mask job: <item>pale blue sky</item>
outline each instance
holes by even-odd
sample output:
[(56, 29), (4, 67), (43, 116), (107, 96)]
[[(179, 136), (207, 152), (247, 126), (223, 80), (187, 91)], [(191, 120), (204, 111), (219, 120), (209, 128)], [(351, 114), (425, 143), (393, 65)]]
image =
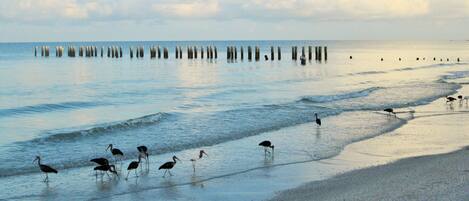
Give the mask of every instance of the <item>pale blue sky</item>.
[(27, 41), (63, 41), (126, 40), (229, 40), (264, 39), (328, 39), (337, 40), (360, 39), (423, 40), (442, 39), (469, 40), (469, 0), (269, 0), (111, 0), (0, 0), (0, 42)]

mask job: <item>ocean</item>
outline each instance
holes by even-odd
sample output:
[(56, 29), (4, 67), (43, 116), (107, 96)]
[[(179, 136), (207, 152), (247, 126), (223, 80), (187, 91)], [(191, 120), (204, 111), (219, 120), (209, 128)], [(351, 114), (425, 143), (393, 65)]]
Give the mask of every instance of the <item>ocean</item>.
[[(348, 144), (380, 135), (404, 125), (406, 120), (388, 117), (379, 111), (389, 107), (404, 111), (430, 102), (455, 93), (461, 86), (451, 80), (469, 78), (469, 41), (163, 41), (121, 42), (108, 42), (6, 43), (0, 43), (0, 167), (0, 184), (8, 189), (0, 194), (0, 199), (33, 199), (40, 197), (60, 200), (64, 198), (84, 199), (110, 197), (136, 191), (190, 184), (192, 171), (189, 159), (202, 148), (210, 155), (201, 166), (202, 170), (195, 180), (204, 180), (222, 177), (268, 166), (326, 159), (336, 155)], [(176, 155), (184, 161), (171, 179), (171, 183), (142, 182), (141, 186), (129, 190), (123, 183), (112, 189), (97, 190), (95, 186), (87, 186), (95, 180), (91, 158), (112, 156), (105, 149), (109, 143), (124, 152), (123, 175), (128, 162), (137, 158), (137, 146), (146, 145), (150, 151), (150, 168), (145, 177), (161, 180), (162, 172), (157, 171), (158, 166)], [(122, 46), (124, 51), (123, 58), (55, 57), (53, 49), (50, 57), (34, 57), (33, 47), (44, 45), (52, 47), (73, 45)], [(291, 59), (291, 46), (328, 46), (328, 60), (320, 62), (312, 60), (303, 65)], [(174, 59), (174, 46), (212, 46), (218, 47), (218, 59), (187, 59), (185, 50), (183, 59)], [(51, 176), (51, 185), (56, 185), (54, 193), (28, 187), (40, 184), (38, 164), (32, 162), (36, 155), (41, 155), (42, 162), (58, 169), (60, 174)], [(226, 61), (226, 46), (259, 46), (261, 50), (261, 61), (236, 60)], [(149, 59), (148, 48), (154, 45), (169, 47), (170, 59)], [(264, 150), (256, 145), (263, 140), (271, 140), (275, 145), (275, 160), (264, 161)], [(263, 54), (270, 55), (270, 46), (282, 47), (282, 60), (263, 60)], [(143, 45), (147, 50), (144, 58), (130, 58), (128, 48)], [(314, 126), (316, 112), (324, 123), (321, 127)], [(291, 130), (301, 126), (306, 133), (298, 134)], [(80, 191), (73, 190), (72, 186), (82, 186)]]

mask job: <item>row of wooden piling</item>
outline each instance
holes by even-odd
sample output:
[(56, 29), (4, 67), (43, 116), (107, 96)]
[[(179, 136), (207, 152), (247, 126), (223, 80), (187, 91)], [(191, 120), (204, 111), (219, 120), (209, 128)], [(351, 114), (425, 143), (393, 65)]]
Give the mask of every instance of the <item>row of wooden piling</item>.
[[(218, 58), (218, 51), (216, 46), (196, 47), (198, 46), (190, 46), (186, 47), (186, 54), (188, 59), (195, 59), (199, 58), (216, 59)], [(227, 59), (231, 61), (240, 59), (244, 61), (245, 55), (245, 47), (241, 46), (227, 46), (226, 55), (227, 53)], [(100, 48), (100, 56), (104, 57), (105, 53), (105, 49), (107, 49), (106, 56), (109, 58), (123, 58), (123, 48), (120, 46), (108, 46), (107, 48), (103, 47)], [(149, 47), (150, 58), (159, 58), (169, 59), (169, 52), (167, 47), (153, 46)], [(78, 56), (83, 57), (98, 57), (98, 48), (95, 46), (78, 46)], [(247, 58), (249, 61), (254, 60), (259, 62), (261, 55), (259, 46), (247, 46)], [(275, 60), (275, 55), (277, 60), (282, 60), (282, 52), (280, 47), (270, 46), (270, 58), (268, 54), (263, 55), (265, 60)], [(144, 58), (145, 54), (145, 49), (142, 45), (137, 47), (129, 47), (129, 54), (130, 58)], [(323, 59), (327, 61), (327, 47), (317, 46), (315, 48), (315, 60), (322, 61)], [(38, 57), (38, 51), (41, 50), (41, 56), (45, 57), (49, 56), (50, 51), (48, 46), (34, 47), (34, 55)], [(179, 46), (175, 46), (175, 59), (183, 59), (183, 47)], [(77, 55), (76, 47), (70, 45), (67, 49), (67, 57), (76, 57)], [(293, 46), (291, 51), (292, 55), (292, 60), (298, 60), (298, 46)], [(60, 46), (55, 46), (56, 53), (56, 57), (62, 57), (63, 55), (64, 47)], [(306, 60), (306, 51), (304, 45), (302, 49), (300, 60)], [(312, 46), (308, 46), (308, 59), (312, 61)]]
[[(316, 61), (320, 61), (324, 60), (327, 61), (328, 57), (327, 46), (324, 47), (320, 46), (315, 46), (315, 54), (314, 58)], [(312, 46), (309, 46), (307, 47), (308, 51), (307, 58), (306, 55), (306, 47), (304, 46), (302, 47), (301, 48), (301, 53), (300, 60), (307, 60), (305, 59), (311, 60), (313, 59), (312, 52)], [(297, 60), (298, 58), (298, 48), (297, 46), (293, 46), (292, 49), (292, 60)], [(324, 49), (324, 53), (323, 51)]]

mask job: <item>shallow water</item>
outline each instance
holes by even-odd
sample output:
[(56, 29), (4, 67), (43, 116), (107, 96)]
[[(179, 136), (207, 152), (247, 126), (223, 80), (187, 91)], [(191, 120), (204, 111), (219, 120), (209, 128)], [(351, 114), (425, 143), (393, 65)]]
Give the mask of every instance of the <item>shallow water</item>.
[[(202, 147), (211, 155), (202, 165), (201, 179), (215, 178), (265, 166), (328, 158), (339, 153), (345, 145), (382, 134), (405, 123), (371, 112), (387, 107), (405, 108), (425, 104), (440, 97), (454, 93), (460, 86), (447, 80), (459, 81), (469, 76), (467, 59), (469, 43), (458, 41), (423, 42), (273, 41), (217, 41), (213, 42), (134, 42), (110, 43), (129, 46), (158, 44), (172, 48), (177, 45), (217, 45), (219, 51), (224, 51), (226, 45), (259, 45), (265, 54), (271, 45), (282, 45), (283, 60), (251, 62), (245, 60), (232, 63), (226, 61), (224, 52), (220, 52), (218, 60), (170, 60), (131, 59), (126, 55), (121, 59), (99, 58), (33, 58), (32, 47), (43, 44), (26, 43), (16, 44), (0, 44), (0, 158), (10, 162), (0, 164), (0, 175), (12, 190), (0, 198), (39, 196), (43, 193), (17, 190), (21, 188), (28, 189), (28, 179), (39, 169), (31, 162), (35, 155), (40, 154), (44, 162), (58, 168), (60, 173), (50, 185), (57, 186), (61, 193), (53, 190), (59, 200), (64, 195), (73, 195), (82, 198), (100, 197), (103, 189), (85, 188), (83, 194), (75, 194), (66, 187), (81, 186), (94, 179), (88, 159), (100, 156), (111, 156), (105, 150), (107, 144), (112, 143), (123, 151), (126, 159), (135, 159), (137, 154), (136, 146), (144, 144), (150, 148), (151, 160), (149, 179), (160, 178), (161, 173), (154, 169), (175, 154), (187, 162), (178, 164), (177, 175), (169, 185), (177, 185), (190, 182), (191, 166), (187, 161)], [(329, 46), (329, 60), (323, 63), (309, 62), (304, 67), (289, 59), (289, 46), (298, 44), (325, 45)], [(256, 143), (265, 139), (271, 139), (278, 148), (274, 161), (265, 161), (256, 154), (260, 151)], [(107, 196), (129, 192), (127, 183), (117, 183)], [(311, 135), (288, 133), (292, 126), (310, 126)], [(165, 183), (146, 182), (143, 178), (137, 190), (163, 187)], [(314, 121), (314, 113), (319, 113), (325, 125), (319, 129), (307, 123)], [(433, 61), (432, 57), (452, 59), (448, 62)], [(34, 180), (39, 180), (40, 174), (33, 175)], [(458, 57), (462, 60), (458, 63), (454, 60)], [(416, 61), (415, 57), (426, 58)]]

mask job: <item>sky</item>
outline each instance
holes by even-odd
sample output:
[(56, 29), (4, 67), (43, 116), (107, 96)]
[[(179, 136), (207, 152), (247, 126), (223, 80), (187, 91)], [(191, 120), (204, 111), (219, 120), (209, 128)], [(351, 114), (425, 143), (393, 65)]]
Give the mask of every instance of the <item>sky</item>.
[(286, 40), (299, 40), (303, 39), (318, 40), (469, 40), (469, 0), (7, 0), (0, 0), (0, 42), (65, 41), (103, 41), (128, 40), (135, 41), (158, 40), (269, 40), (273, 39)]

